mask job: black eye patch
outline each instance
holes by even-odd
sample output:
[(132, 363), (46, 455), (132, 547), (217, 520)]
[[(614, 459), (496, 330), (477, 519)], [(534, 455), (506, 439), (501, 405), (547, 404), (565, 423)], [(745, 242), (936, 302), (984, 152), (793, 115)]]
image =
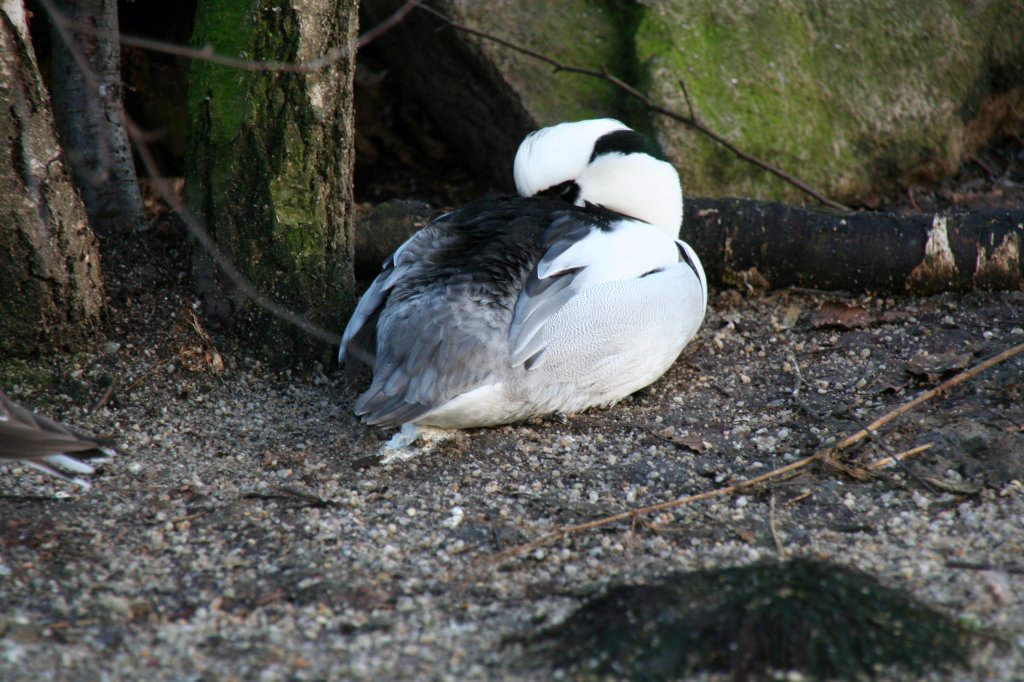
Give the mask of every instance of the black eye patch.
[(591, 162), (600, 156), (611, 153), (629, 154), (634, 153), (643, 153), (662, 161), (666, 159), (660, 147), (652, 140), (646, 136), (631, 130), (619, 130), (604, 135), (596, 141), (593, 152), (590, 158)]

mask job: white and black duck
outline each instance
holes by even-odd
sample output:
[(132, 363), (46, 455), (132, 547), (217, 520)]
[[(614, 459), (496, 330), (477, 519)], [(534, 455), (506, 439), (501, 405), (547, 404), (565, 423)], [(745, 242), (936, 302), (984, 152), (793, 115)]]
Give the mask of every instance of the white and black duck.
[(707, 286), (701, 263), (691, 247), (678, 238), (684, 211), (679, 176), (648, 138), (610, 118), (559, 124), (530, 134), (520, 146), (513, 169), (519, 196), (477, 200), (434, 220), (399, 247), (362, 297), (343, 335), (339, 357), (351, 369), (367, 363), (373, 372), (372, 384), (355, 403), (355, 412), (369, 424), (385, 426), (414, 425), (462, 428), (497, 425), (555, 412), (575, 413), (596, 406), (608, 406), (655, 381), (668, 369), (699, 328), (706, 312)]
[(19, 462), (87, 489), (91, 484), (81, 476), (95, 474), (94, 465), (116, 455), (109, 441), (89, 436), (16, 403), (0, 390), (0, 462)]

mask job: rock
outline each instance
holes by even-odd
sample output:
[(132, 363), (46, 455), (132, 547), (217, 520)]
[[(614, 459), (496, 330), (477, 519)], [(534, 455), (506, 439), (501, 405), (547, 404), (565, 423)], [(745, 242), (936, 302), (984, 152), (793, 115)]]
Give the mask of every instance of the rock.
[[(676, 0), (669, 2), (641, 2), (648, 9), (636, 32), (637, 56), (652, 97), (677, 111), (688, 111), (680, 79), (684, 79), (699, 118), (742, 149), (791, 172), (828, 195), (846, 201), (953, 174), (962, 158), (1003, 127), (1019, 123), (1021, 114), (1011, 114), (1012, 104), (1024, 102), (1024, 45), (1015, 37), (1024, 33), (1024, 9), (1018, 2), (996, 2), (968, 11), (952, 0), (893, 3), (870, 1), (826, 4), (797, 0), (777, 4)], [(654, 122), (661, 139), (680, 168), (684, 186), (693, 194), (746, 196), (799, 200), (797, 192), (670, 120), (661, 117)]]
[[(750, 3), (743, 0), (644, 0), (627, 9), (615, 3), (474, 2), (470, 0), (444, 0), (435, 6), (453, 20), (526, 47), (566, 64), (599, 70), (604, 66), (665, 106), (686, 115), (689, 110), (682, 82), (701, 121), (742, 149), (796, 175), (829, 196), (850, 203), (953, 174), (964, 157), (996, 135), (1020, 130), (1024, 101), (1024, 8), (1013, 0), (996, 0), (966, 7), (957, 0), (835, 3), (789, 0), (781, 4)], [(556, 121), (603, 115), (618, 116), (639, 129), (653, 131), (681, 173), (686, 194), (805, 201), (806, 196), (675, 121), (643, 112), (606, 82), (583, 75), (554, 71), (551, 66), (491, 41), (447, 28), (433, 16), (418, 10), (378, 42), (386, 56), (470, 164), (502, 186), (510, 187), (510, 161), (524, 132)], [(391, 0), (365, 6), (364, 27), (379, 22), (401, 3)]]
[[(620, 95), (610, 84), (578, 74), (556, 73), (551, 66), (495, 43), (446, 27), (445, 23), (423, 11), (415, 11), (375, 43), (436, 121), (453, 147), (476, 169), (501, 187), (512, 189), (512, 159), (524, 135), (534, 129), (562, 121), (617, 115)], [(628, 62), (632, 20), (625, 9), (616, 9), (614, 4), (571, 0), (555, 3), (532, 0), (521, 2), (478, 2), (474, 0), (442, 0), (431, 5), (454, 21), (539, 51), (565, 63), (598, 67), (604, 64), (614, 72), (623, 73)], [(399, 0), (363, 3), (363, 27), (372, 26), (384, 20), (403, 3)]]

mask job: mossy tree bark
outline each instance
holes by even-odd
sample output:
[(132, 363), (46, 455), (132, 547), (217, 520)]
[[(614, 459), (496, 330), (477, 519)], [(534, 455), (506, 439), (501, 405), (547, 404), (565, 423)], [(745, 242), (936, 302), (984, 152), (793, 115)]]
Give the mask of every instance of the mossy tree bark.
[(62, 162), (50, 105), (29, 40), (24, 8), (20, 0), (0, 4), (0, 100), (6, 104), (0, 111), (0, 358), (72, 347), (85, 337), (102, 315), (103, 295), (98, 249), (81, 201)]
[(124, 117), (120, 63), (120, 44), (111, 37), (118, 32), (117, 0), (57, 0), (56, 4), (68, 18), (101, 31), (107, 35), (65, 34), (55, 26), (52, 32), (52, 91), (54, 112), (59, 134), (93, 229), (102, 235), (143, 227), (146, 221)]
[[(188, 205), (256, 288), (322, 326), (337, 329), (352, 307), (354, 288), (352, 270), (352, 172), (354, 159), (352, 93), (355, 48), (348, 56), (313, 74), (240, 70), (196, 61), (191, 71), (189, 153), (185, 169)], [(199, 0), (193, 40), (197, 45), (214, 45), (218, 52), (260, 60), (302, 62), (315, 58), (338, 46), (355, 43), (358, 17), (356, 0)], [(202, 250), (196, 248), (193, 259), (193, 279), (211, 319), (228, 323), (267, 358), (281, 365), (303, 359), (328, 360), (336, 351), (267, 315), (231, 285)]]

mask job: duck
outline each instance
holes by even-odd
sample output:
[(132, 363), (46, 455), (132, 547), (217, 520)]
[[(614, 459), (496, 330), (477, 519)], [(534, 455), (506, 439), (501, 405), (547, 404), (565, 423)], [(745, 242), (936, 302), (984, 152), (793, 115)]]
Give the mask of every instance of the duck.
[(84, 489), (88, 489), (92, 486), (84, 476), (96, 474), (95, 465), (115, 456), (116, 452), (110, 441), (86, 435), (64, 424), (37, 413), (17, 403), (0, 390), (0, 463), (21, 463)]
[(708, 299), (706, 276), (696, 252), (679, 237), (683, 216), (683, 197), (678, 173), (651, 139), (612, 118), (561, 123), (529, 133), (520, 145), (512, 165), (517, 195), (478, 199), (433, 220), (397, 248), (359, 300), (342, 335), (338, 357), (351, 375), (368, 366), (373, 375), (369, 386), (355, 401), (354, 412), (368, 425), (384, 427), (432, 427), (456, 429), (496, 426), (551, 414), (570, 414), (612, 405), (661, 378), (696, 334), (705, 316)]

